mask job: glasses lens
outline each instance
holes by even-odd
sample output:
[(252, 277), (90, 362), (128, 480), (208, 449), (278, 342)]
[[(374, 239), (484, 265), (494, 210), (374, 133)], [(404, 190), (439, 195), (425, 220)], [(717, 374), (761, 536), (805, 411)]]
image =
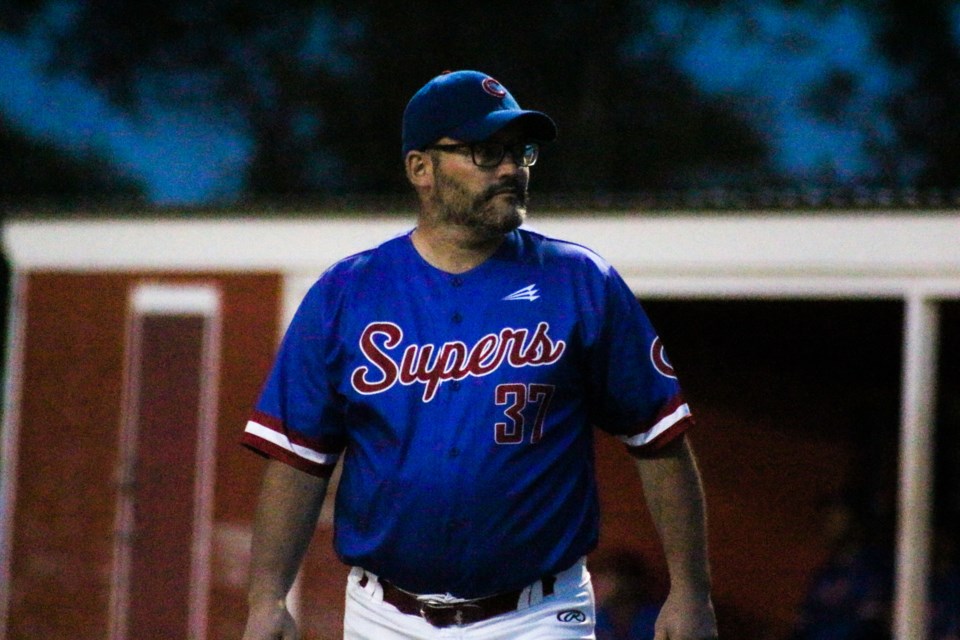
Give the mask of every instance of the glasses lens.
[(488, 168), (499, 166), (508, 150), (518, 166), (525, 167), (533, 166), (538, 158), (539, 148), (538, 143), (522, 143), (507, 147), (501, 143), (474, 143), (471, 148), (474, 162), (477, 166)]
[(505, 151), (504, 145), (493, 143), (475, 143), (472, 147), (472, 151), (474, 163), (481, 167), (495, 167), (499, 165), (503, 158)]
[(527, 143), (514, 146), (510, 151), (519, 166), (526, 167), (534, 165), (538, 157), (539, 147), (536, 143)]

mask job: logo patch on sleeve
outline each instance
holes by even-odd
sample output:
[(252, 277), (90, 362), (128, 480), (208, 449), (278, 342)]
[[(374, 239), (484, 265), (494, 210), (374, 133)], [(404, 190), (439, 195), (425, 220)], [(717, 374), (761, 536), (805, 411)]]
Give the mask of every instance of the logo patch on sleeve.
[(667, 358), (666, 351), (658, 335), (651, 344), (650, 355), (652, 363), (657, 371), (662, 375), (668, 378), (676, 379), (676, 375), (673, 367)]

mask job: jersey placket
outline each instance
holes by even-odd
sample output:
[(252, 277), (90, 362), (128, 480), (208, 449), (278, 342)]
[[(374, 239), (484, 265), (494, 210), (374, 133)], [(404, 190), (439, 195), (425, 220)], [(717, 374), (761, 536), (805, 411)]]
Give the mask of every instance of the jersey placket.
[[(458, 335), (461, 333), (464, 321), (463, 298), (465, 280), (463, 276), (455, 275), (449, 278), (449, 283), (451, 290), (450, 300), (453, 301), (452, 308), (449, 313), (449, 326), (452, 335)], [(450, 384), (452, 391), (459, 391), (461, 382), (453, 379)]]
[[(446, 309), (448, 337), (470, 344), (467, 313), (470, 305), (476, 305), (478, 301), (472, 300), (468, 278), (463, 275), (450, 275), (448, 279), (449, 304)], [(457, 423), (448, 425), (444, 442), (444, 453), (447, 459), (446, 469), (451, 482), (459, 484), (466, 493), (471, 483), (465, 476), (473, 472), (464, 468), (460, 461), (465, 452), (461, 448), (460, 443), (465, 425)], [(462, 505), (471, 501), (468, 499), (455, 501), (447, 506), (449, 515), (445, 525), (445, 535), (448, 548), (458, 548), (458, 539), (462, 537), (470, 523), (464, 516)], [(453, 404), (458, 404), (466, 401), (458, 397), (463, 390), (464, 382), (459, 380), (451, 380), (444, 385), (448, 387), (447, 391)]]

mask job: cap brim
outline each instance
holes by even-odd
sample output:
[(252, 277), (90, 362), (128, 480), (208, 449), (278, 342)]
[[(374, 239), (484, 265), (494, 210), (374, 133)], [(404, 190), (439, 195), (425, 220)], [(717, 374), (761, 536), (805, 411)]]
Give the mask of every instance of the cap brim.
[(549, 142), (555, 140), (557, 136), (557, 127), (551, 118), (542, 112), (525, 110), (498, 110), (487, 114), (482, 119), (464, 124), (449, 133), (450, 137), (467, 142), (478, 142), (488, 138), (509, 124), (518, 123), (527, 137), (532, 140), (540, 142)]

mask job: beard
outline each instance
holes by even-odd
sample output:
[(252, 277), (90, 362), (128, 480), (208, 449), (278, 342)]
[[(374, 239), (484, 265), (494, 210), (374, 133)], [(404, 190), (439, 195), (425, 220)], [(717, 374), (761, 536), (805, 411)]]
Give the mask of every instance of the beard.
[(485, 237), (503, 235), (519, 227), (525, 221), (528, 198), (527, 180), (517, 177), (509, 177), (477, 194), (472, 194), (460, 183), (441, 171), (436, 173), (436, 189), (433, 195), (434, 204), (440, 222), (470, 228)]

